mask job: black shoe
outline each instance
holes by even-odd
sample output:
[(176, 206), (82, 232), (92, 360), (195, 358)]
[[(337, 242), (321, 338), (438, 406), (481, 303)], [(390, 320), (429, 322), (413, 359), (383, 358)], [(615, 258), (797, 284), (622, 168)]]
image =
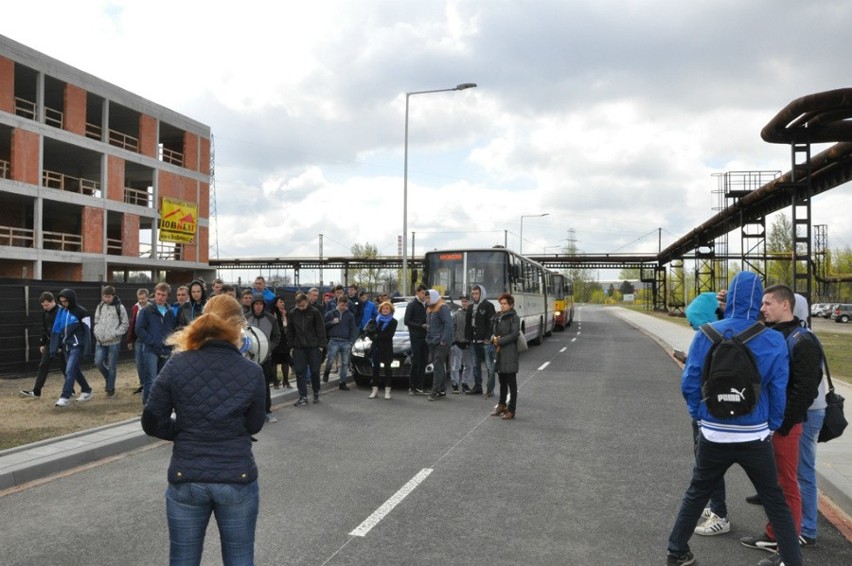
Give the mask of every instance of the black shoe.
[(689, 551), (682, 555), (677, 555), (669, 553), (667, 557), (667, 566), (686, 566), (691, 565), (695, 563), (695, 559), (693, 553)]
[(328, 382), (330, 373), (328, 372), (324, 372), (323, 377), (323, 382)]
[(451, 386), (452, 392), (454, 394), (458, 394), (459, 392), (459, 386), (454, 384), (454, 385)]
[(483, 391), (481, 387), (474, 387), (473, 389), (467, 390), (466, 389), (465, 394), (474, 395), (479, 395), (483, 393)]
[(305, 397), (299, 397), (299, 398), (294, 404), (294, 406), (298, 407), (300, 406), (304, 406), (308, 404), (307, 398)]
[(40, 394), (36, 394), (33, 390), (21, 390), (19, 394), (20, 396), (25, 397), (38, 399), (40, 398)]
[(444, 397), (446, 396), (446, 392), (447, 391), (443, 390), (439, 392), (439, 396)]
[(462, 386), (462, 391), (466, 394), (470, 391), (470, 387), (467, 384), (463, 383)]
[(115, 389), (105, 389), (106, 397), (109, 398), (115, 397)]
[(764, 532), (757, 536), (749, 536), (740, 538), (741, 545), (748, 547), (763, 550), (774, 553), (778, 551), (778, 546), (777, 541), (771, 540)]
[(747, 496), (745, 499), (747, 503), (755, 505), (762, 505), (762, 503), (759, 495), (758, 494), (754, 494), (754, 495)]
[(314, 394), (313, 399), (313, 403), (316, 404), (320, 402), (320, 398), (318, 394)]
[(799, 542), (801, 547), (811, 547), (815, 546), (817, 542), (815, 538), (808, 537), (804, 535), (799, 535)]
[(345, 382), (340, 382), (339, 385), (339, 389), (344, 391), (348, 391), (350, 389), (346, 384)]
[(133, 391), (133, 394), (139, 394), (143, 392), (143, 386), (139, 386), (138, 388)]
[(784, 563), (780, 555), (776, 553), (766, 559), (762, 560), (758, 563), (758, 566), (784, 566)]

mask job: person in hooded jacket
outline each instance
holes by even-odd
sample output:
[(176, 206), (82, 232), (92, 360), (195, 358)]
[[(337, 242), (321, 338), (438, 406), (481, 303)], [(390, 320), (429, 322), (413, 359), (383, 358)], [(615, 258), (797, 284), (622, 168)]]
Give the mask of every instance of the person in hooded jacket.
[[(781, 427), (784, 417), (789, 369), (787, 346), (780, 333), (764, 330), (745, 344), (754, 356), (761, 379), (760, 395), (754, 408), (749, 413), (729, 418), (720, 418), (711, 414), (702, 393), (702, 374), (706, 356), (713, 342), (702, 332), (697, 332), (691, 344), (683, 373), (681, 386), (690, 416), (698, 421), (700, 436), (691, 482), (684, 496), (668, 541), (667, 565), (674, 566), (693, 564), (695, 560), (688, 543), (712, 493), (727, 470), (734, 464), (739, 464), (746, 472), (764, 503), (764, 508), (777, 537), (781, 560), (788, 566), (801, 566), (802, 557), (795, 525), (778, 481), (770, 433)], [(739, 272), (734, 277), (727, 293), (724, 319), (711, 324), (720, 334), (733, 336), (754, 325), (760, 313), (763, 290), (759, 277), (752, 272)]]
[(282, 382), (278, 380), (277, 368), (280, 364), (282, 368), (283, 386), (290, 389), (289, 374), (292, 363), (292, 359), (290, 355), (290, 348), (286, 336), (286, 331), (288, 324), (288, 318), (285, 299), (281, 296), (277, 296), (273, 304), (272, 314), (275, 316), (281, 338), (277, 346), (271, 351), (271, 360), (273, 367), (273, 373), (274, 377), (273, 384), (276, 389), (280, 388)]
[(105, 391), (107, 397), (115, 397), (116, 370), (122, 338), (129, 328), (129, 319), (125, 308), (116, 294), (114, 286), (105, 286), (102, 290), (102, 301), (95, 310), (93, 330), (96, 339), (94, 364), (105, 379)]
[(176, 330), (184, 327), (190, 324), (196, 317), (201, 315), (207, 300), (206, 286), (203, 281), (197, 279), (192, 281), (188, 287), (188, 300), (180, 305), (177, 313)]
[(252, 436), (263, 428), (266, 413), (263, 370), (257, 364), (241, 355), (239, 350), (245, 325), (240, 304), (233, 297), (223, 294), (210, 299), (205, 306), (204, 313), (183, 329), (169, 337), (168, 342), (176, 350), (155, 380), (141, 419), (143, 430), (150, 436), (173, 442), (172, 454), (168, 469), (168, 486), (165, 492), (167, 518), (169, 530), (171, 564), (200, 564), (210, 515), (215, 514), (220, 537), (222, 562), (227, 565), (254, 564), (255, 535), (259, 505), (258, 468), (252, 452)]
[[(59, 307), (56, 303), (54, 295), (50, 292), (46, 291), (41, 293), (39, 298), (39, 302), (43, 310), (42, 317), (42, 334), (40, 338), (40, 347), (41, 359), (38, 367), (36, 380), (32, 390), (20, 390), (20, 396), (29, 398), (39, 399), (48, 375), (51, 361), (50, 349), (49, 344), (53, 326), (56, 316), (59, 311)], [(64, 359), (61, 359), (59, 364), (62, 369), (64, 378)]]
[(514, 419), (516, 411), (518, 391), (517, 382), (517, 373), (519, 369), (519, 355), (517, 344), (521, 330), (520, 325), (520, 319), (514, 308), (514, 297), (508, 293), (504, 293), (497, 299), (501, 309), (495, 316), (493, 320), (492, 343), (495, 348), (495, 369), (499, 377), (500, 391), (499, 401), (490, 416), (501, 416), (504, 421)]
[(485, 398), (492, 396), (495, 385), (494, 359), (495, 351), (492, 341), (492, 321), (496, 311), (495, 307), (487, 298), (486, 288), (478, 283), (471, 287), (471, 303), (467, 311), (466, 327), (467, 339), (473, 349), (473, 367), (474, 387), (465, 394), (483, 394), (482, 363), (486, 366), (487, 377)]
[(266, 311), (267, 301), (263, 294), (256, 293), (253, 297), (250, 311), (246, 318), (247, 325), (257, 329), (263, 333), (267, 339), (268, 345), (268, 354), (265, 360), (256, 360), (263, 370), (266, 383), (266, 408), (267, 422), (274, 423), (278, 419), (271, 414), (271, 396), (270, 385), (274, 382), (275, 372), (270, 353), (278, 346), (281, 339), (280, 331), (275, 317)]
[(75, 380), (82, 389), (76, 401), (89, 401), (94, 395), (91, 388), (80, 369), (81, 358), (88, 353), (91, 346), (90, 329), (91, 320), (88, 311), (77, 303), (76, 293), (70, 289), (63, 289), (58, 295), (59, 310), (54, 321), (51, 335), (50, 348), (50, 354), (51, 358), (55, 357), (61, 346), (65, 356), (65, 378), (62, 393), (55, 405), (59, 407), (68, 407), (73, 396), (73, 389)]
[(431, 288), (428, 292), (429, 302), (427, 309), (427, 329), (426, 340), (429, 350), (429, 361), (433, 366), (433, 384), (428, 399), (434, 401), (446, 394), (446, 386), (449, 355), (453, 339), (453, 324), (450, 310), (437, 290)]

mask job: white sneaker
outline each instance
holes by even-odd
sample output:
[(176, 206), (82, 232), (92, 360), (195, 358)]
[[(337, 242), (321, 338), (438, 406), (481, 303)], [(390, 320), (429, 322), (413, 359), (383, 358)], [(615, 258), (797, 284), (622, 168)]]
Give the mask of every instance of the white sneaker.
[(94, 396), (94, 392), (81, 392), (77, 398), (76, 400), (80, 402), (91, 400)]
[(278, 422), (278, 419), (272, 415), (267, 413), (266, 420), (269, 423), (274, 423)]
[(71, 404), (70, 399), (62, 397), (61, 397), (56, 401), (55, 406), (60, 407), (66, 407), (70, 405)]
[(694, 533), (703, 536), (711, 536), (723, 534), (730, 532), (731, 528), (730, 521), (726, 518), (720, 517), (711, 512), (709, 518), (695, 528)]

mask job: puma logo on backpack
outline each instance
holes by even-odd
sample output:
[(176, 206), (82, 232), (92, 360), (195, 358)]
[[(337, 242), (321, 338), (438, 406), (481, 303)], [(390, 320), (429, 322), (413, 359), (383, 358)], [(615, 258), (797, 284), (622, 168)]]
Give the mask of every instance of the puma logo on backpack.
[(724, 335), (720, 333), (709, 323), (701, 326), (700, 330), (713, 342), (704, 361), (701, 385), (702, 397), (711, 415), (718, 418), (731, 418), (750, 413), (756, 405), (761, 392), (761, 377), (753, 353), (745, 344), (767, 328), (758, 322), (736, 335), (731, 335), (731, 331), (726, 331)]

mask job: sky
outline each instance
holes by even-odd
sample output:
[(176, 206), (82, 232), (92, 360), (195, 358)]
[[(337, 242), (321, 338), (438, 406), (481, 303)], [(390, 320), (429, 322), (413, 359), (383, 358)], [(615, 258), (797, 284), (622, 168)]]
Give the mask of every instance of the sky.
[[(30, 1), (4, 5), (1, 34), (210, 126), (215, 139), (216, 231), (219, 258), (318, 256), (319, 234), (323, 234), (323, 256), (349, 255), (353, 243), (373, 243), (382, 255), (396, 255), (402, 231), (405, 93), (476, 83), (475, 89), (409, 96), (408, 229), (416, 234), (414, 251), (505, 244), (518, 250), (522, 221), (524, 253), (555, 253), (570, 242), (586, 253), (655, 253), (716, 213), (718, 173), (734, 171), (787, 171), (790, 167), (790, 146), (763, 143), (758, 132), (788, 102), (815, 92), (848, 87), (852, 3), (841, 0), (618, 0), (378, 0), (254, 1), (240, 5), (217, 1)], [(813, 224), (828, 224), (829, 247), (852, 246), (852, 194), (844, 185), (814, 199)]]

